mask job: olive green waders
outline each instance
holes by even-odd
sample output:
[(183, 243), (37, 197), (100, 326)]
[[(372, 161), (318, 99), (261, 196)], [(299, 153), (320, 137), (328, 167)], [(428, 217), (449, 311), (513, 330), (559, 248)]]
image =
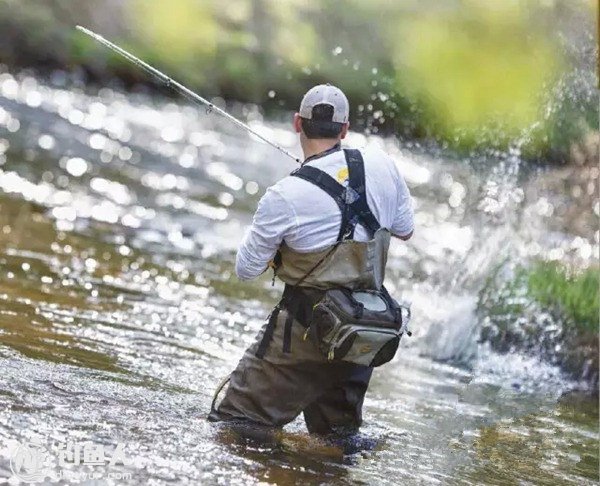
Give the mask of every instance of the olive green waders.
[(303, 411), (309, 432), (324, 434), (357, 430), (362, 420), (362, 404), (371, 374), (371, 368), (344, 362), (328, 362), (311, 341), (303, 339), (304, 329), (297, 321), (291, 323), (290, 352), (283, 350), (285, 323), (289, 315), (287, 309), (281, 309), (278, 313), (272, 338), (263, 358), (256, 355), (268, 326), (259, 334), (258, 339), (246, 352), (231, 376), (226, 394), (216, 410), (211, 411), (210, 418), (214, 420), (244, 420), (256, 424), (279, 427), (291, 422)]
[[(382, 286), (391, 233), (384, 229), (375, 230), (371, 241), (361, 242), (345, 238), (352, 236), (356, 220), (352, 223), (348, 218), (342, 202), (337, 201), (342, 211), (342, 225), (337, 244), (318, 252), (299, 253), (284, 245), (280, 248), (281, 262), (276, 275), (287, 284), (281, 301), (272, 312), (254, 344), (247, 350), (230, 377), (228, 386), (221, 402), (210, 411), (209, 419), (215, 421), (241, 421), (264, 426), (281, 427), (303, 413), (309, 432), (322, 434), (355, 432), (362, 423), (362, 406), (373, 368), (343, 361), (330, 361), (305, 334), (312, 317), (312, 307), (322, 296), (325, 289), (342, 286), (352, 289), (378, 289)], [(352, 188), (352, 176), (357, 174), (362, 183), (356, 185), (364, 198), (364, 170), (359, 153), (361, 171), (354, 169), (347, 156)], [(303, 286), (296, 286), (300, 280)]]

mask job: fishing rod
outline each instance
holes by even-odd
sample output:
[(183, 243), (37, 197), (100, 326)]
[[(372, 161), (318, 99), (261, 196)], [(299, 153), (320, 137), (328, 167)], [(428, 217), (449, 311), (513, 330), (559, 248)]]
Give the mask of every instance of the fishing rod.
[(298, 163), (301, 163), (300, 159), (284, 148), (268, 139), (244, 123), (191, 90), (135, 56), (129, 52), (109, 41), (102, 36), (82, 26), (77, 25), (76, 29), (82, 32), (143, 69), (167, 86), (196, 104), (206, 106), (208, 113), (214, 111), (255, 136), (292, 159)]

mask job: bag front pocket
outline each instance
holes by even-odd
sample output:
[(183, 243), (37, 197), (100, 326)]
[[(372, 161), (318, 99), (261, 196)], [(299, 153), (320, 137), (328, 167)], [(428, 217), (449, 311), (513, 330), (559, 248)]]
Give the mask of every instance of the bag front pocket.
[(393, 330), (349, 325), (351, 326), (343, 326), (338, 335), (331, 340), (328, 355), (328, 360), (341, 360), (372, 367), (376, 367), (388, 362), (393, 358), (399, 345), (400, 337), (399, 333)]

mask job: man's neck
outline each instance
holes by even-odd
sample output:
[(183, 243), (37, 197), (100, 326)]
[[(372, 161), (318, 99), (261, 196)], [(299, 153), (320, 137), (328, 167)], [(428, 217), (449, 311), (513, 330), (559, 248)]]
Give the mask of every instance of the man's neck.
[(305, 160), (308, 158), (330, 149), (340, 142), (335, 139), (306, 139), (304, 144), (302, 146), (303, 151)]

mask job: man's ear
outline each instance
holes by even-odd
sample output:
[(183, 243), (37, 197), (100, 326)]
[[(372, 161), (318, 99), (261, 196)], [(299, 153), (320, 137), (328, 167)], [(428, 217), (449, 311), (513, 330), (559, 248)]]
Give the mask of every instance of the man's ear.
[(298, 112), (294, 114), (293, 122), (293, 126), (296, 133), (301, 133), (302, 129), (301, 122), (301, 118)]
[(340, 134), (340, 139), (344, 139), (346, 136), (348, 132), (349, 128), (349, 122), (346, 122), (344, 125)]

